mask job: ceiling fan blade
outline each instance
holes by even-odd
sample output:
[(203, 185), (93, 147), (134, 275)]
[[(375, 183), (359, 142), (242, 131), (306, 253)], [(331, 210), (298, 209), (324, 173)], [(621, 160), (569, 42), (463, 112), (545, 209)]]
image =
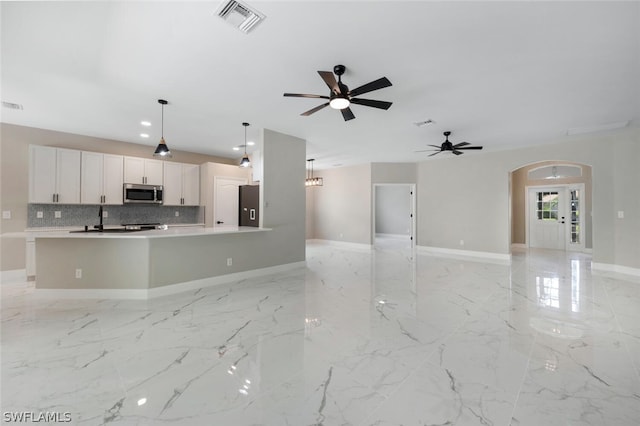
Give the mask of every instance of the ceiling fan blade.
[[(433, 152), (436, 150), (432, 150), (430, 149), (428, 150), (417, 150), (413, 152)], [(437, 150), (437, 152), (440, 152), (440, 150)]]
[(319, 74), (324, 81), (331, 90), (333, 92), (337, 94), (340, 93), (340, 88), (339, 90), (338, 84), (335, 78), (333, 73), (328, 71), (318, 71)]
[(341, 110), (343, 117), (345, 121), (348, 121), (355, 118), (355, 116), (349, 107), (348, 107)]
[(441, 151), (442, 147), (439, 145), (435, 145), (429, 144), (428, 146), (434, 147), (440, 149)]
[(466, 150), (480, 150), (484, 148), (481, 146), (472, 146), (470, 147), (465, 147), (457, 148), (455, 149)]
[(327, 96), (310, 94), (302, 94), (288, 93), (284, 93), (283, 96), (288, 97), (299, 97), (308, 98), (312, 98), (331, 99)]
[(376, 90), (387, 87), (392, 86), (391, 82), (385, 77), (379, 79), (366, 84), (356, 88), (350, 91), (349, 96), (356, 96)]
[(316, 107), (301, 114), (303, 116), (308, 116), (324, 108), (329, 105), (328, 101), (327, 103), (320, 105)]
[(438, 151), (434, 153), (429, 155), (429, 157), (433, 156), (440, 153), (442, 151)]
[(387, 110), (392, 104), (392, 102), (365, 99), (353, 98), (349, 100), (351, 103), (362, 105), (377, 108)]
[(468, 145), (470, 145), (470, 143), (466, 142), (463, 142), (453, 145), (453, 148), (458, 148)]
[(460, 155), (464, 153), (457, 150), (454, 149), (453, 148), (452, 153), (456, 155)]

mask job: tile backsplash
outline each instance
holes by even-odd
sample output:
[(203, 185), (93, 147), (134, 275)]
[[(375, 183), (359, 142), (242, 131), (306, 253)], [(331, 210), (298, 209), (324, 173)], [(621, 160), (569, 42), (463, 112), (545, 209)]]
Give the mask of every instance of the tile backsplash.
[[(115, 225), (141, 223), (181, 224), (204, 223), (204, 206), (168, 206), (136, 204), (138, 205), (103, 205), (103, 210), (109, 216), (103, 219), (104, 225)], [(52, 204), (29, 204), (27, 227), (32, 228), (45, 227), (90, 226), (99, 224), (99, 205), (74, 205)], [(59, 212), (59, 218), (56, 217), (56, 212)], [(37, 217), (40, 212), (42, 217)]]

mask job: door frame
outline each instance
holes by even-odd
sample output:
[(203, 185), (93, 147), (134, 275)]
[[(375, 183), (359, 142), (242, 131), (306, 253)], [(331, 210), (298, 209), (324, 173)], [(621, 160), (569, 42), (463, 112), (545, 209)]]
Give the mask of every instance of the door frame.
[(211, 211), (212, 219), (211, 226), (215, 228), (216, 226), (216, 216), (217, 194), (217, 186), (220, 179), (229, 180), (238, 182), (240, 185), (244, 185), (248, 184), (248, 178), (244, 178), (235, 176), (214, 176), (213, 193), (213, 205)]
[(375, 244), (376, 232), (376, 226), (375, 228), (376, 220), (376, 187), (381, 186), (404, 186), (410, 188), (410, 232), (411, 248), (415, 247), (416, 243), (416, 204), (417, 206), (416, 197), (416, 184), (404, 183), (376, 183), (372, 185), (372, 206), (371, 213), (372, 211), (371, 234), (371, 244)]
[(564, 232), (564, 251), (576, 251), (585, 252), (585, 183), (576, 183), (574, 184), (563, 184), (535, 185), (525, 186), (525, 235), (527, 248), (531, 248), (530, 225), (530, 216), (531, 204), (530, 194), (531, 190), (541, 190), (553, 188), (562, 188), (565, 192), (563, 197), (566, 204), (564, 207), (565, 211), (565, 217), (568, 217), (568, 224), (570, 225), (570, 209), (568, 209), (568, 202), (570, 202), (569, 194), (570, 190), (575, 189), (579, 190), (581, 195), (580, 200), (580, 222), (579, 220), (580, 230), (579, 236), (580, 244), (570, 243), (570, 226), (566, 226)]

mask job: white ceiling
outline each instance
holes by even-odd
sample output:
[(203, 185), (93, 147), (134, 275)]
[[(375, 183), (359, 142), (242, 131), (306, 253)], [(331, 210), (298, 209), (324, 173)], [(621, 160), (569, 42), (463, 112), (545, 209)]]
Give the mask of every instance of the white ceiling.
[[(464, 155), (487, 155), (487, 151), (525, 146), (564, 138), (569, 128), (584, 128), (631, 120), (631, 127), (640, 123), (640, 2), (500, 2), (358, 1), (354, 2), (300, 1), (275, 2), (254, 0), (247, 2), (268, 17), (247, 36), (215, 15), (219, 2), (1, 2), (2, 26), (1, 101), (23, 104), (22, 112), (1, 108), (3, 122), (146, 144), (153, 150), (160, 137), (160, 98), (166, 99), (164, 132), (169, 148), (230, 157), (238, 156), (231, 148), (244, 142), (243, 120), (250, 122), (249, 140), (258, 138), (260, 128), (268, 128), (306, 139), (308, 157), (316, 157), (316, 168), (371, 162), (426, 160), (428, 153), (413, 152), (443, 141), (442, 131), (451, 130), (454, 144), (463, 140), (485, 146), (485, 152), (471, 151)], [(362, 97), (394, 102), (388, 111), (353, 105), (356, 119), (345, 123), (339, 111), (326, 108), (307, 118), (299, 114), (321, 103), (313, 99), (283, 98), (283, 92), (329, 94), (316, 70), (331, 71), (336, 63), (348, 66), (342, 81), (353, 88), (386, 75), (394, 85)], [(434, 125), (419, 128), (412, 123), (432, 118)], [(146, 130), (139, 124), (143, 119), (154, 123)], [(151, 135), (146, 141), (138, 135), (145, 130)]]

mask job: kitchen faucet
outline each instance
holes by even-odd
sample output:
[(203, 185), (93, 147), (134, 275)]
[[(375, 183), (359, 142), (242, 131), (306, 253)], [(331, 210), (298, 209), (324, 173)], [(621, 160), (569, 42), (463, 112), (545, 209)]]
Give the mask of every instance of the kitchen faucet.
[(102, 232), (104, 228), (103, 223), (103, 207), (104, 206), (100, 205), (99, 210), (99, 218), (100, 220), (99, 225), (94, 225), (94, 228), (100, 230), (98, 231)]

